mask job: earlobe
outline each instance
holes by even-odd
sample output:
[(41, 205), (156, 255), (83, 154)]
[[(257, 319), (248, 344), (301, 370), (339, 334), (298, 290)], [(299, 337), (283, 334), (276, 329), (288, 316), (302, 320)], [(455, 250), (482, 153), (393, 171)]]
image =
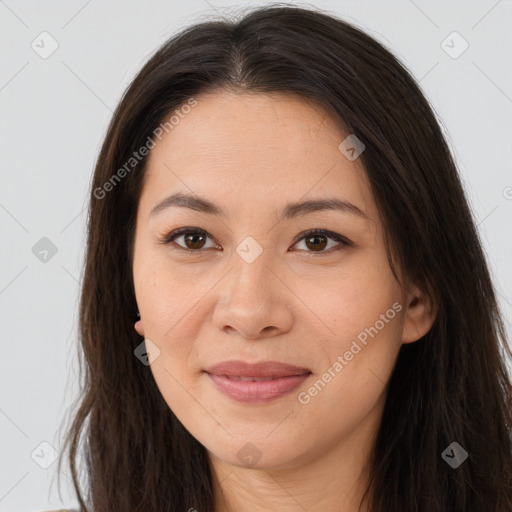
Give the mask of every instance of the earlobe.
[(407, 293), (407, 297), (404, 324), (402, 334), (402, 343), (411, 343), (419, 339), (429, 332), (434, 322), (437, 315), (437, 305), (433, 303), (430, 297), (416, 286), (413, 286), (411, 290)]
[(134, 327), (137, 332), (140, 336), (144, 337), (144, 328), (142, 322), (142, 320), (137, 320), (137, 321), (134, 325)]

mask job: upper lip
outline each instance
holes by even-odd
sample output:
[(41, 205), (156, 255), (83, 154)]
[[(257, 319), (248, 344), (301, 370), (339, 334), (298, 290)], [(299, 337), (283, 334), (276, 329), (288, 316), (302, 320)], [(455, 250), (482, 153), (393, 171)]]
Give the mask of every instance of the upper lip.
[(278, 378), (312, 373), (308, 369), (276, 361), (267, 361), (254, 363), (250, 363), (239, 360), (231, 360), (219, 363), (212, 366), (205, 370), (208, 374), (247, 377), (273, 377)]

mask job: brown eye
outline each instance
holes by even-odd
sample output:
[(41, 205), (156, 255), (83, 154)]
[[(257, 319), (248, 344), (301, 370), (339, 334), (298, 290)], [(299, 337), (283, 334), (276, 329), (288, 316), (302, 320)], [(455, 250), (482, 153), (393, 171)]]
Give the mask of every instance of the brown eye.
[[(351, 247), (353, 243), (344, 237), (330, 231), (322, 230), (313, 230), (302, 234), (302, 237), (297, 240), (294, 245), (296, 245), (300, 242), (304, 243), (306, 249), (299, 249), (303, 252), (308, 253), (315, 253), (320, 256), (324, 254), (329, 254), (344, 247)], [(185, 251), (198, 253), (209, 248), (216, 248), (215, 242), (209, 247), (205, 246), (207, 240), (211, 238), (209, 234), (203, 230), (195, 228), (181, 228), (172, 232), (159, 241), (164, 245), (173, 243), (180, 249)], [(184, 239), (182, 243), (174, 242), (180, 238)], [(332, 244), (333, 241), (337, 243)]]
[(187, 248), (192, 249), (201, 249), (203, 246), (206, 238), (203, 234), (197, 233), (191, 233), (184, 235), (184, 241)]
[[(334, 251), (341, 249), (344, 247), (350, 247), (354, 244), (349, 240), (342, 236), (332, 232), (324, 230), (314, 230), (302, 234), (302, 237), (298, 239), (297, 244), (300, 242), (304, 244), (305, 248), (300, 250), (307, 253), (316, 253), (320, 256), (330, 254)], [(338, 242), (331, 245), (331, 241)]]
[(327, 237), (320, 235), (315, 235), (306, 237), (305, 236), (305, 240), (306, 246), (314, 251), (319, 250), (323, 250), (327, 245)]
[[(201, 252), (205, 247), (206, 241), (211, 238), (205, 231), (191, 228), (181, 228), (170, 233), (161, 240), (161, 244), (168, 244), (175, 243), (178, 247), (180, 249), (191, 252)], [(174, 241), (179, 239), (183, 239), (183, 242), (179, 243)], [(205, 248), (210, 248), (215, 247), (215, 243), (211, 246)]]

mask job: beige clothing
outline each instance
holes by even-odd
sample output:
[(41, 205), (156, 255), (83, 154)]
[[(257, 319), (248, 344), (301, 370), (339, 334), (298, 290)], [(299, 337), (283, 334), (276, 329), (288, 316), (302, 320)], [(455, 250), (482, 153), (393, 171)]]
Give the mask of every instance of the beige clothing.
[(60, 509), (58, 510), (53, 510), (43, 511), (46, 512), (77, 512), (77, 510), (75, 509)]

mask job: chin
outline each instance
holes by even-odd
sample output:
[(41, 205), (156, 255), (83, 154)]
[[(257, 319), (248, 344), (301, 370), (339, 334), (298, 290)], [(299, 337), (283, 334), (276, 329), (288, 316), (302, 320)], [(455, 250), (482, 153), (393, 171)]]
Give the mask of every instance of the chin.
[(244, 438), (232, 438), (224, 439), (216, 444), (210, 436), (207, 443), (203, 444), (211, 455), (220, 460), (225, 464), (238, 467), (263, 470), (282, 469), (290, 466), (300, 457), (301, 453), (297, 452), (297, 444), (291, 445), (283, 445), (282, 440), (266, 438), (257, 436), (248, 436)]

